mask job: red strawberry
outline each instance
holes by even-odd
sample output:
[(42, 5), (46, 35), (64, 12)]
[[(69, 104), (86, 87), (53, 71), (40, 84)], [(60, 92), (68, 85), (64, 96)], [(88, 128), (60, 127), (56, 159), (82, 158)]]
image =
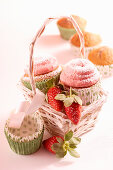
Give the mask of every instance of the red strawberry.
[(63, 106), (63, 102), (55, 99), (56, 95), (61, 93), (62, 91), (59, 87), (53, 86), (55, 87), (52, 87), (48, 90), (47, 95), (48, 99), (48, 103), (57, 111), (62, 111)]
[(76, 147), (77, 149), (77, 145), (80, 143), (81, 139), (77, 137), (73, 137), (73, 133), (74, 132), (70, 131), (66, 134), (65, 135), (63, 139), (61, 136), (55, 136), (51, 137), (43, 142), (44, 147), (50, 152), (54, 154), (56, 154), (57, 157), (62, 158), (67, 154), (67, 150), (69, 152), (71, 156), (78, 157), (79, 157), (79, 155), (75, 150)]
[(75, 124), (78, 124), (81, 116), (82, 107), (81, 104), (82, 106), (82, 101), (79, 96), (76, 95), (76, 92), (74, 95), (74, 91), (72, 94), (72, 90), (70, 87), (70, 91), (69, 95), (67, 92), (67, 95), (63, 94), (59, 94), (54, 98), (59, 101), (59, 100), (64, 102), (64, 106), (65, 112), (70, 120)]
[(51, 148), (54, 143), (58, 143), (57, 138), (62, 138), (60, 139), (65, 140), (60, 136), (54, 136), (48, 139), (43, 142), (44, 147), (49, 151), (55, 154), (55, 152), (51, 149), (53, 148)]
[(81, 115), (82, 106), (80, 104), (73, 102), (75, 103), (73, 103), (68, 107), (65, 106), (65, 112), (70, 120), (75, 124), (77, 125), (79, 122)]

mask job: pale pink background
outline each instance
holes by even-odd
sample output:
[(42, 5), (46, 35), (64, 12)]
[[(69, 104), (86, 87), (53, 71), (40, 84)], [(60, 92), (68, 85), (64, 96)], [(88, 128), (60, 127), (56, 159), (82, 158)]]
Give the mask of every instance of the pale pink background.
[[(102, 84), (105, 89), (109, 91), (109, 96), (107, 102), (100, 113), (98, 122), (94, 130), (87, 134), (82, 137), (82, 142), (78, 148), (78, 152), (80, 152), (81, 158), (77, 159), (71, 158), (68, 154), (64, 159), (60, 160), (46, 151), (42, 147), (39, 152), (29, 156), (21, 156), (17, 155), (11, 151), (4, 135), (3, 129), (5, 121), (8, 117), (10, 110), (15, 107), (17, 103), (23, 99), (23, 97), (20, 92), (17, 88), (16, 85), (20, 77), (22, 76), (25, 64), (28, 62), (29, 56), (29, 45), (34, 35), (41, 25), (46, 18), (51, 16), (55, 16), (66, 15), (74, 13), (87, 18), (88, 22), (87, 30), (97, 32), (101, 34), (104, 40), (104, 44), (108, 45), (113, 46), (113, 36), (112, 29), (113, 31), (112, 18), (113, 14), (111, 1), (104, 2), (95, 0), (93, 2), (89, 0), (84, 1), (78, 0), (80, 1), (69, 0), (71, 1), (56, 1), (48, 0), (47, 2), (43, 0), (39, 1), (33, 0), (24, 0), (20, 1), (6, 0), (0, 0), (0, 69), (0, 75), (1, 79), (0, 86), (0, 151), (0, 170), (50, 170), (63, 169), (67, 170), (72, 169), (81, 170), (85, 169), (90, 170), (113, 170), (113, 106), (113, 78), (105, 79)], [(74, 57), (73, 53), (68, 42), (60, 38), (58, 30), (54, 22), (49, 25), (44, 34), (37, 45), (37, 48), (35, 52), (35, 57), (40, 52), (49, 53), (57, 57), (59, 63), (63, 64), (65, 63)]]

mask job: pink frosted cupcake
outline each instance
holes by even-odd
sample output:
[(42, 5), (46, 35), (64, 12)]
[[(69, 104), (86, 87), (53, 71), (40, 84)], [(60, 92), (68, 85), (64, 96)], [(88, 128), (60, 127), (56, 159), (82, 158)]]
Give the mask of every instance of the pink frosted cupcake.
[(82, 100), (83, 104), (84, 105), (88, 105), (90, 104), (99, 98), (100, 90), (100, 75), (96, 67), (89, 61), (85, 59), (74, 59), (69, 62), (69, 63), (65, 65), (63, 70), (60, 76), (60, 80), (61, 82), (67, 90), (69, 87), (73, 87), (72, 88)]
[[(46, 93), (48, 90), (53, 84), (56, 85), (59, 81), (60, 74), (62, 69), (61, 66), (59, 66), (57, 61), (55, 57), (49, 56), (39, 56), (41, 57), (34, 58), (34, 79), (36, 84), (36, 88), (37, 88), (43, 92)], [(31, 87), (29, 74), (29, 70), (28, 65), (24, 71), (24, 75), (21, 79), (21, 80), (25, 87), (26, 87), (31, 90), (32, 89)]]

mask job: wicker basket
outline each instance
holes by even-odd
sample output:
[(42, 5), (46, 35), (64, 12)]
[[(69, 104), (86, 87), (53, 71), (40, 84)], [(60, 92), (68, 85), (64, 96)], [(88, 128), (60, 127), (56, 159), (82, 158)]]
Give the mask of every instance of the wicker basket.
[[(82, 116), (78, 125), (73, 124), (68, 118), (66, 114), (61, 112), (55, 111), (49, 104), (45, 102), (45, 103), (41, 108), (37, 110), (37, 113), (41, 114), (42, 118), (43, 117), (45, 124), (45, 126), (49, 132), (53, 135), (59, 135), (63, 136), (65, 133), (71, 129), (73, 130), (75, 136), (80, 136), (85, 133), (89, 131), (94, 127), (97, 120), (98, 114), (100, 110), (105, 102), (107, 97), (107, 94), (101, 89), (100, 93), (100, 97), (98, 100), (87, 106), (83, 106)], [(35, 37), (32, 43), (31, 42), (30, 55), (29, 72), (30, 80), (32, 87), (32, 91), (27, 88), (23, 85), (21, 81), (18, 84), (18, 85), (22, 91), (25, 97), (25, 99), (31, 101), (36, 92), (35, 84), (33, 76), (33, 53), (34, 47), (36, 40), (40, 37), (46, 26), (49, 22), (55, 19), (59, 19), (57, 18), (48, 18), (38, 32)], [(70, 17), (68, 17), (77, 31), (78, 32), (81, 44), (81, 53), (82, 57), (85, 56), (84, 53), (84, 40), (83, 35), (78, 26), (76, 22), (73, 18), (72, 16)]]

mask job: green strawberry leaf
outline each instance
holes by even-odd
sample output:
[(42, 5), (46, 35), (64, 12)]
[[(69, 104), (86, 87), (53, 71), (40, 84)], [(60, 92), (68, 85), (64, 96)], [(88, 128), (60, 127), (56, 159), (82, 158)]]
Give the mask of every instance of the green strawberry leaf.
[(76, 137), (72, 137), (74, 138), (72, 139), (75, 144), (77, 145), (81, 142), (81, 138)]
[(74, 101), (74, 98), (72, 97), (67, 97), (64, 101), (64, 105), (65, 107), (69, 107)]
[(72, 90), (72, 94), (77, 95), (79, 94), (73, 89)]
[[(61, 158), (62, 158), (66, 155), (67, 151), (67, 150), (64, 149), (63, 146), (62, 146), (59, 144), (60, 147), (56, 147), (59, 145), (55, 145), (53, 147), (55, 146), (55, 151), (56, 149), (55, 154), (56, 152), (56, 157)], [(58, 143), (57, 142), (57, 144), (58, 144)]]
[(68, 148), (69, 154), (74, 157), (79, 158), (80, 156), (74, 149)]
[(71, 138), (69, 142), (69, 146), (72, 145), (78, 145), (81, 141), (81, 139), (77, 137), (72, 137), (74, 138)]
[(74, 99), (76, 95), (74, 94), (72, 94), (72, 96)]
[(82, 101), (79, 96), (75, 95), (74, 100), (75, 102), (81, 105), (82, 105)]
[(54, 143), (51, 148), (55, 153), (59, 151), (61, 148), (61, 144), (57, 143)]
[(76, 144), (69, 144), (69, 147), (73, 149), (77, 148)]
[(67, 151), (62, 151), (64, 152), (57, 152), (56, 155), (57, 158), (63, 158), (67, 153)]
[(64, 139), (65, 141), (69, 141), (73, 136), (73, 131), (69, 131), (66, 135), (65, 133)]
[(64, 101), (66, 98), (67, 97), (63, 94), (57, 94), (55, 97), (56, 100), (59, 100)]
[(56, 138), (57, 140), (62, 146), (64, 142), (61, 138), (57, 137)]

